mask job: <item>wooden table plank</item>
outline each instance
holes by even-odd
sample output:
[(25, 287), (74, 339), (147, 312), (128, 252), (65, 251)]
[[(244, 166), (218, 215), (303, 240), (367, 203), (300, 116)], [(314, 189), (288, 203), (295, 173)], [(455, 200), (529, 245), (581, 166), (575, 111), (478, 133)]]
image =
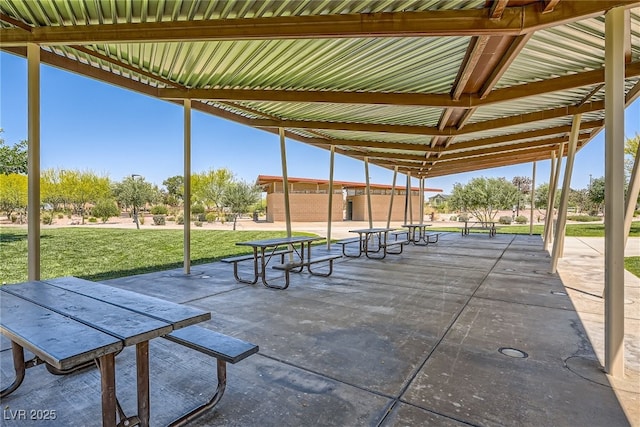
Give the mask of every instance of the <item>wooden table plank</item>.
[(52, 285), (96, 299), (108, 302), (112, 304), (174, 325), (175, 329), (205, 321), (211, 319), (211, 313), (188, 306), (179, 304), (102, 284), (73, 277), (54, 278), (43, 281)]
[(123, 340), (125, 346), (132, 345), (168, 334), (173, 330), (172, 326), (166, 322), (120, 307), (80, 294), (41, 282), (33, 281), (20, 284), (3, 286), (3, 290), (42, 306)]
[(4, 291), (4, 286), (0, 290), (0, 332), (7, 337), (33, 352), (37, 349), (45, 348), (49, 351), (43, 354), (40, 350), (36, 351), (46, 362), (59, 369), (68, 369), (74, 366), (117, 351), (123, 347), (122, 341), (117, 338), (83, 324)]

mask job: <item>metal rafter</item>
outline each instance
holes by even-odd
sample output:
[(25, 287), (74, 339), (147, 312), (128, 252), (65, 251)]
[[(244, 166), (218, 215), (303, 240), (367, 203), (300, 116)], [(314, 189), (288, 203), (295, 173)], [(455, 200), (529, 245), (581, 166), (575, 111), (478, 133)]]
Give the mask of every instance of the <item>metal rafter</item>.
[(292, 39), (364, 37), (388, 37), (508, 35), (515, 36), (557, 25), (597, 16), (614, 7), (634, 7), (640, 2), (632, 0), (611, 0), (607, 1), (580, 1), (560, 2), (550, 13), (540, 14), (537, 4), (506, 8), (500, 19), (487, 19), (487, 13), (485, 9), (446, 10), (360, 14), (292, 16), (284, 17), (223, 19), (217, 20), (155, 22), (45, 27), (33, 27), (30, 32), (13, 29), (0, 29), (0, 46), (25, 46), (28, 42), (43, 45), (76, 45), (106, 43), (147, 43), (151, 42), (274, 39)]

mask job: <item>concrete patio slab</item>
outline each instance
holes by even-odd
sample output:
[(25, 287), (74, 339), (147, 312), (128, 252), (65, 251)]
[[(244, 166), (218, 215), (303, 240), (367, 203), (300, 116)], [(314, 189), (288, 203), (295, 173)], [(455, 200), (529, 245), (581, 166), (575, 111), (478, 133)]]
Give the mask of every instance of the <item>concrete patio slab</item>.
[[(385, 260), (341, 259), (329, 278), (292, 273), (291, 286), (283, 292), (234, 282), (231, 265), (216, 263), (194, 266), (189, 276), (178, 269), (110, 280), (105, 283), (212, 311), (212, 319), (202, 326), (260, 345), (260, 353), (228, 368), (228, 388), (220, 404), (190, 426), (340, 426), (469, 425), (640, 426), (640, 347), (638, 283), (630, 279), (626, 287), (626, 377), (613, 379), (601, 371), (603, 342), (602, 255), (589, 244), (569, 238), (565, 256), (559, 263), (559, 274), (548, 274), (549, 260), (539, 236), (488, 235), (461, 237), (459, 233), (446, 233), (436, 245), (406, 247), (402, 255), (389, 255)], [(215, 359), (159, 338), (150, 342), (152, 425), (163, 425), (209, 398), (215, 378)], [(100, 422), (99, 376), (95, 368), (65, 376), (53, 376), (40, 366), (28, 370), (24, 385), (2, 401), (4, 409), (56, 409), (58, 425), (94, 426)], [(134, 350), (127, 348), (117, 357), (117, 392), (126, 413), (136, 412)], [(8, 340), (0, 339), (0, 379), (4, 385), (13, 378)], [(500, 347), (513, 347), (527, 353), (527, 359), (512, 358), (499, 352)], [(3, 426), (52, 425), (43, 422), (5, 419)], [(327, 252), (324, 247), (315, 247), (318, 254)], [(275, 281), (280, 273), (269, 270)]]

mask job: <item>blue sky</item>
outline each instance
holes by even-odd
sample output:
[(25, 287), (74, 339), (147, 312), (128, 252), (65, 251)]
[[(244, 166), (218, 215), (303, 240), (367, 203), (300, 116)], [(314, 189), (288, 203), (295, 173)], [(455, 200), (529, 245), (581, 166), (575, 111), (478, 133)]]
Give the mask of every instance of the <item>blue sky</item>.
[[(146, 180), (159, 185), (168, 177), (183, 174), (183, 111), (180, 106), (116, 87), (48, 66), (41, 66), (41, 165), (43, 169), (51, 168), (89, 170), (117, 181), (133, 173), (143, 175)], [(253, 183), (258, 175), (281, 175), (279, 140), (277, 135), (194, 111), (192, 115), (192, 173), (225, 167), (233, 171), (237, 178)], [(2, 137), (9, 145), (27, 138), (26, 59), (0, 52), (0, 126), (4, 131)], [(287, 139), (288, 176), (329, 179), (329, 152)], [(604, 130), (585, 147), (577, 153), (571, 188), (588, 188), (590, 173), (594, 178), (604, 176)], [(496, 177), (532, 176), (532, 163), (428, 179), (425, 185), (431, 188), (440, 188), (449, 193), (455, 182), (465, 183), (475, 176)], [(333, 179), (364, 182), (364, 163), (336, 154)], [(625, 112), (625, 137), (631, 137), (640, 132), (640, 100), (636, 100)], [(372, 183), (391, 184), (393, 171), (370, 165), (369, 171)], [(536, 186), (549, 180), (550, 161), (537, 163)], [(405, 184), (406, 177), (399, 174), (398, 183)]]

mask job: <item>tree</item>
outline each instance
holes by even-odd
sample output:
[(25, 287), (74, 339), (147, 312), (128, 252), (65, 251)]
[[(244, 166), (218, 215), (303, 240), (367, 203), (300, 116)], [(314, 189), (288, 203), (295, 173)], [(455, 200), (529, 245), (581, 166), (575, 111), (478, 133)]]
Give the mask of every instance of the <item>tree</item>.
[(627, 138), (625, 142), (624, 153), (628, 156), (625, 160), (625, 170), (628, 176), (630, 176), (634, 161), (639, 148), (640, 142), (640, 135), (636, 133), (636, 135), (632, 138)]
[(61, 192), (73, 207), (73, 210), (82, 217), (82, 222), (84, 225), (84, 213), (89, 203), (95, 204), (99, 200), (111, 197), (110, 181), (108, 177), (100, 177), (91, 171), (82, 171), (73, 170), (60, 173), (60, 180)]
[[(6, 145), (4, 139), (0, 138), (0, 173), (6, 175), (14, 173), (19, 174), (27, 174), (28, 169), (27, 164), (28, 155), (27, 152), (27, 141), (23, 140), (11, 146)], [(0, 128), (0, 133), (3, 131)]]
[(158, 194), (158, 189), (151, 184), (145, 181), (144, 178), (138, 175), (132, 175), (125, 178), (120, 184), (116, 184), (113, 191), (116, 196), (116, 200), (123, 206), (132, 208), (135, 222), (138, 229), (139, 229), (139, 225), (137, 216), (140, 209), (148, 203), (152, 203), (157, 200)]
[(223, 168), (215, 170), (212, 169), (206, 172), (192, 175), (192, 194), (193, 198), (192, 202), (197, 203), (201, 203), (208, 207), (214, 206), (218, 212), (221, 212), (224, 206), (223, 200), (223, 196), (227, 188), (233, 181), (233, 174), (229, 169)]
[(589, 196), (589, 200), (594, 204), (598, 211), (602, 211), (603, 206), (605, 198), (605, 181), (604, 177), (600, 177), (592, 180), (590, 187), (588, 191)]
[(518, 196), (518, 191), (516, 186), (502, 178), (489, 178), (479, 177), (471, 180), (468, 184), (464, 185), (458, 183), (454, 184), (452, 194), (449, 200), (452, 208), (470, 212), (482, 222), (488, 222), (493, 221), (499, 210), (511, 208), (517, 200)]
[(250, 207), (260, 200), (261, 190), (260, 186), (251, 185), (243, 181), (233, 182), (227, 186), (222, 196), (222, 204), (230, 210), (233, 215), (234, 221), (233, 226), (233, 230), (236, 230), (236, 225), (237, 219), (240, 215), (248, 212)]
[(578, 190), (570, 189), (568, 200), (568, 206), (576, 209), (576, 213), (580, 213), (584, 211), (589, 212), (593, 210), (593, 203), (590, 201), (589, 196), (588, 189), (584, 189)]
[(57, 169), (48, 169), (41, 172), (41, 196), (42, 202), (52, 204), (54, 211), (58, 211), (66, 209), (66, 204), (69, 203), (71, 189), (69, 185), (65, 188), (63, 184), (63, 176), (66, 172), (65, 170)]
[[(635, 137), (626, 139), (625, 144), (624, 153), (628, 156), (625, 160), (625, 170), (627, 181), (627, 186), (632, 172), (634, 163), (639, 149), (640, 141), (640, 135), (636, 133)], [(640, 203), (640, 195), (639, 195), (637, 203)]]
[(520, 207), (521, 203), (526, 204), (524, 199), (527, 194), (530, 194), (532, 179), (528, 177), (520, 176), (515, 176), (512, 180), (513, 185), (517, 187), (518, 191), (518, 198), (516, 202), (516, 216), (520, 216)]
[[(535, 196), (535, 205), (538, 210), (548, 210), (549, 183), (543, 183), (536, 189)], [(561, 194), (561, 190), (557, 189), (555, 193), (554, 206), (556, 208), (559, 206)]]
[(6, 213), (8, 219), (10, 219), (13, 212), (18, 211), (22, 214), (26, 211), (28, 198), (27, 193), (27, 176), (21, 174), (14, 173), (10, 174), (0, 174), (0, 209)]
[(183, 201), (184, 195), (184, 177), (179, 175), (177, 176), (169, 177), (161, 183), (165, 186), (167, 192), (164, 203), (171, 206), (177, 206)]

